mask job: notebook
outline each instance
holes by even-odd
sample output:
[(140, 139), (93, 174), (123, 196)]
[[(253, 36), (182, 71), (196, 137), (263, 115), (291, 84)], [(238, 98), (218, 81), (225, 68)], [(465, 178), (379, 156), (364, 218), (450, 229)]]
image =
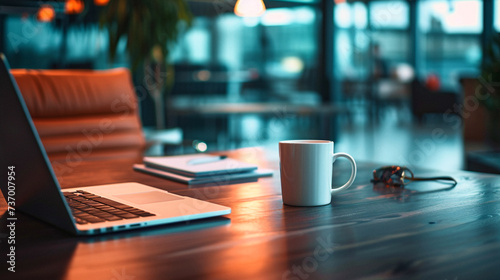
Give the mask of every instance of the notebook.
[(157, 169), (190, 177), (203, 177), (217, 175), (222, 175), (247, 172), (258, 169), (256, 165), (243, 162), (223, 156), (202, 154), (193, 154), (191, 155), (172, 156), (150, 157), (144, 157), (143, 162), (146, 167)]
[(0, 188), (8, 204), (9, 219), (15, 219), (16, 211), (20, 211), (74, 234), (81, 235), (90, 235), (145, 227), (229, 214), (232, 209), (224, 206), (170, 193), (166, 191), (134, 182), (67, 189), (62, 192), (49, 160), (22, 96), (12, 75), (4, 55), (0, 53), (0, 82), (2, 89), (0, 96), (0, 160), (0, 168), (6, 172), (0, 172)]
[(134, 170), (166, 179), (191, 185), (213, 183), (217, 185), (229, 184), (229, 183), (245, 181), (256, 180), (259, 178), (272, 176), (274, 172), (273, 170), (265, 169), (252, 169), (251, 171), (235, 173), (217, 174), (216, 175), (200, 176), (193, 177), (179, 174), (155, 168), (148, 167), (143, 164), (135, 164), (133, 167)]

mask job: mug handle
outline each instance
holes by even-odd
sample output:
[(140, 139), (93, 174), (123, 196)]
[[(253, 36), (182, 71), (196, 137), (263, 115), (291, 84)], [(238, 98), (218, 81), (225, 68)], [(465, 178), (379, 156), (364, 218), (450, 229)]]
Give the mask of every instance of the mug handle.
[(332, 189), (331, 192), (333, 194), (338, 193), (350, 187), (354, 181), (355, 178), (357, 173), (357, 167), (355, 161), (351, 155), (344, 153), (334, 153), (332, 157), (332, 165), (338, 157), (342, 157), (346, 158), (350, 161), (351, 165), (351, 175), (349, 179), (345, 184), (338, 188)]

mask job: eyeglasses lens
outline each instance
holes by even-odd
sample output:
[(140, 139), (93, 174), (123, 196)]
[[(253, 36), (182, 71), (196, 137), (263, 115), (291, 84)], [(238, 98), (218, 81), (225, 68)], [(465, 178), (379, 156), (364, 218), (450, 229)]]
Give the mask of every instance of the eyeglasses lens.
[(397, 186), (404, 185), (404, 169), (399, 167), (385, 167), (387, 168), (382, 168), (377, 170), (376, 173), (376, 177), (377, 175), (379, 181), (389, 185), (393, 185)]

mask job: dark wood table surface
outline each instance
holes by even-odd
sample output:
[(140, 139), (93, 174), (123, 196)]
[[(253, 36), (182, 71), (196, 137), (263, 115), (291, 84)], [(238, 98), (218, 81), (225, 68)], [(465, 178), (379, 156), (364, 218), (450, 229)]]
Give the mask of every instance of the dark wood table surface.
[[(63, 188), (129, 181), (136, 181), (178, 194), (206, 200), (231, 207), (233, 212), (226, 216), (91, 237), (75, 237), (26, 215), (17, 212), (16, 237), (16, 273), (8, 273), (6, 262), (8, 233), (4, 199), (0, 199), (0, 229), (1, 263), (0, 279), (184, 279), (444, 279), (500, 279), (500, 176), (469, 172), (432, 172), (417, 170), (415, 175), (452, 175), (460, 182), (453, 189), (444, 189), (448, 185), (434, 183), (414, 182), (404, 189), (375, 187), (370, 183), (371, 171), (378, 165), (367, 163), (359, 163), (357, 179), (351, 188), (333, 198), (332, 204), (319, 207), (291, 207), (282, 205), (277, 156), (259, 148), (248, 148), (231, 152), (230, 156), (256, 163), (263, 168), (272, 168), (277, 171), (272, 178), (263, 178), (256, 182), (222, 185), (188, 186), (132, 171), (132, 164), (141, 161), (140, 152), (118, 153), (111, 156), (97, 153), (81, 158), (68, 158), (63, 155), (50, 157), (52, 161), (65, 165), (67, 169), (56, 169)], [(337, 183), (347, 178), (347, 166), (339, 162), (334, 171)]]

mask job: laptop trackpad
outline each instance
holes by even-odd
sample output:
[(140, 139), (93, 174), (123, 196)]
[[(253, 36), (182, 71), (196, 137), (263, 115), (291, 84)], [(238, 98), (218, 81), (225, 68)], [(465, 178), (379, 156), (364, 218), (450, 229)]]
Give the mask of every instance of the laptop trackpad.
[(113, 195), (116, 197), (137, 204), (148, 204), (152, 203), (165, 202), (184, 199), (180, 197), (157, 191), (151, 191), (149, 192), (135, 193), (123, 195)]

